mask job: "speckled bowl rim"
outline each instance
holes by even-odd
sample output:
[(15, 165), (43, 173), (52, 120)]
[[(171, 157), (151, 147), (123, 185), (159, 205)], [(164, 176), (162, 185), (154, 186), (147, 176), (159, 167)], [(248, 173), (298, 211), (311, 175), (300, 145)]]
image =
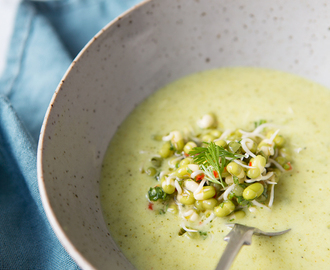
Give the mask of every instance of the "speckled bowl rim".
[(110, 22), (97, 33), (84, 47), (75, 58), (71, 64), (62, 78), (53, 95), (45, 115), (41, 129), (38, 143), (37, 156), (37, 174), (40, 197), (47, 217), (53, 230), (60, 242), (69, 254), (81, 268), (86, 269), (96, 269), (89, 262), (77, 249), (72, 243), (62, 227), (59, 222), (52, 208), (46, 189), (43, 172), (43, 151), (44, 141), (46, 129), (53, 105), (56, 99), (58, 94), (61, 90), (62, 84), (66, 79), (68, 75), (72, 70), (77, 62), (96, 39), (97, 39), (105, 32), (110, 28), (115, 26), (118, 21), (122, 18), (127, 16), (134, 11), (152, 0), (145, 0), (135, 5)]

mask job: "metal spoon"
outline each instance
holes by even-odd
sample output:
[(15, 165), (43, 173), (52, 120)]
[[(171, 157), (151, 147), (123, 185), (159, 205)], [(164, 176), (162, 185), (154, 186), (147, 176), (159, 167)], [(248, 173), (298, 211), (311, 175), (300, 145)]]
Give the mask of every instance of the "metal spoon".
[(234, 223), (232, 224), (225, 224), (229, 227), (232, 227), (232, 229), (228, 235), (223, 239), (228, 242), (228, 243), (220, 260), (216, 269), (217, 270), (225, 270), (229, 269), (232, 263), (243, 245), (251, 245), (252, 239), (253, 234), (257, 235), (268, 236), (277, 236), (286, 233), (292, 229), (288, 229), (284, 231), (276, 232), (265, 232), (258, 229), (254, 227), (250, 227), (240, 224)]

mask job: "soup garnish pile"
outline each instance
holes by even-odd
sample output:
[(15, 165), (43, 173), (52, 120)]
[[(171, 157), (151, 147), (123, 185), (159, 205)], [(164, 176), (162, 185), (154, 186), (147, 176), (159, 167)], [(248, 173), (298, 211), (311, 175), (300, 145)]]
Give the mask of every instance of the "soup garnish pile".
[(157, 180), (156, 186), (150, 188), (147, 194), (149, 202), (148, 209), (153, 210), (158, 214), (164, 214), (168, 212), (179, 215), (182, 219), (180, 234), (187, 233), (198, 233), (205, 236), (214, 218), (230, 216), (234, 219), (243, 218), (246, 214), (246, 209), (254, 213), (256, 207), (270, 209), (273, 204), (275, 187), (283, 173), (292, 170), (290, 154), (284, 137), (279, 134), (280, 130), (274, 124), (261, 120), (254, 123), (255, 129), (251, 131), (237, 130), (221, 130), (217, 128), (217, 122), (215, 116), (210, 113), (204, 115), (197, 123), (197, 128), (192, 128), (181, 131), (175, 130), (164, 136), (154, 136), (154, 138), (164, 142), (160, 148), (159, 153), (150, 159), (150, 166), (145, 169), (141, 167), (141, 172), (153, 177)]

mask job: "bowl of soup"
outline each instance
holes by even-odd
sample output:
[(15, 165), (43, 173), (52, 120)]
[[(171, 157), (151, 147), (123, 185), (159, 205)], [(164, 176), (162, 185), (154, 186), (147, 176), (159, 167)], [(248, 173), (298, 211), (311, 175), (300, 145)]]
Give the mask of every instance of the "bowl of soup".
[[(234, 222), (257, 227), (265, 231), (278, 231), (291, 228), (290, 233), (274, 238), (254, 236), (251, 246), (242, 248), (231, 269), (253, 268), (260, 269), (326, 269), (330, 262), (330, 254), (327, 242), (330, 237), (330, 218), (327, 206), (330, 194), (328, 170), (330, 142), (329, 136), (330, 94), (330, 26), (329, 22), (330, 6), (327, 2), (297, 1), (223, 1), (219, 0), (201, 1), (153, 0), (142, 3), (111, 22), (90, 41), (73, 62), (57, 88), (46, 115), (41, 132), (38, 150), (38, 176), (40, 193), (46, 214), (55, 233), (66, 250), (83, 269), (194, 269), (200, 267), (214, 270), (226, 245), (222, 238), (231, 231), (224, 224)], [(253, 132), (260, 121), (276, 125), (285, 139), (290, 153), (290, 168), (277, 183), (270, 182), (273, 189), (271, 208), (268, 202), (260, 205), (238, 208), (245, 213), (241, 218), (230, 216), (216, 217), (206, 231), (200, 231), (197, 238), (182, 230), (182, 219), (167, 206), (156, 212), (148, 194), (150, 187), (162, 187), (162, 183), (154, 175), (161, 170), (156, 165), (154, 173), (149, 171), (152, 157), (158, 157), (166, 139), (175, 131), (195, 130), (195, 125), (205, 129), (211, 128), (221, 132), (210, 141), (216, 141), (227, 130)], [(208, 121), (207, 115), (212, 115), (214, 125)], [(179, 152), (177, 162), (185, 159)], [(228, 138), (223, 135), (222, 139), (228, 143)]]

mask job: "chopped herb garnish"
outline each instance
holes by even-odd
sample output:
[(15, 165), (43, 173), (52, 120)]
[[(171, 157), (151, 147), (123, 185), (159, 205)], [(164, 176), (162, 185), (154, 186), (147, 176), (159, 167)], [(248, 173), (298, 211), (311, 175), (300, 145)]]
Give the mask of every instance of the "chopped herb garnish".
[[(207, 181), (208, 180), (220, 184), (224, 187), (225, 186), (221, 178), (222, 172), (223, 174), (224, 169), (232, 160), (237, 159), (244, 157), (244, 155), (232, 153), (217, 145), (213, 142), (210, 143), (205, 143), (208, 147), (196, 147), (191, 150), (188, 154), (193, 156), (194, 161), (202, 167), (208, 177)], [(213, 175), (213, 170), (216, 170), (219, 180)], [(209, 172), (212, 171), (212, 173)]]
[(239, 184), (239, 180), (237, 176), (233, 175), (233, 181), (235, 184)]
[(161, 187), (157, 187), (157, 186), (153, 188), (152, 188), (149, 189), (148, 193), (148, 197), (150, 201), (156, 201), (160, 199), (162, 200), (166, 200), (167, 198), (167, 194), (165, 193)]

